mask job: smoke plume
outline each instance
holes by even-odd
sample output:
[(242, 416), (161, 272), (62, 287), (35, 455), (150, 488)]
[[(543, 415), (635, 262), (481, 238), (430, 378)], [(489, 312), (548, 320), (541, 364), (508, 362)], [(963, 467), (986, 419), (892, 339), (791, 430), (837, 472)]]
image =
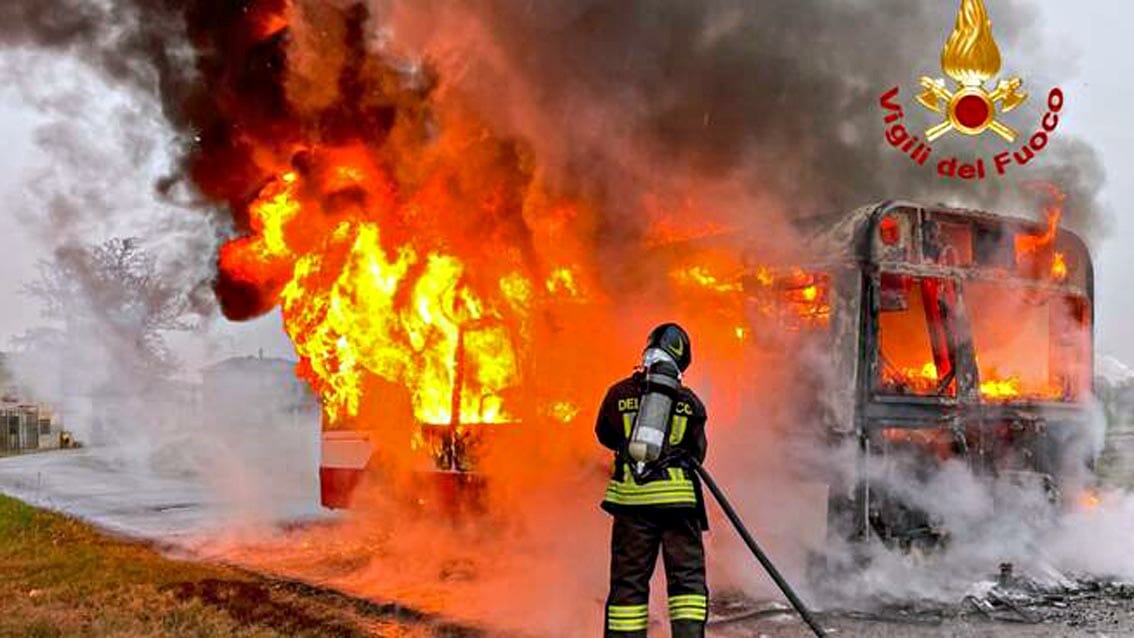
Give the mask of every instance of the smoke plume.
[[(905, 164), (882, 141), (877, 98), (892, 85), (900, 85), (908, 100), (916, 75), (939, 75), (939, 50), (955, 18), (951, 3), (856, 2), (838, 3), (820, 1), (755, 3), (732, 1), (697, 3), (603, 2), (504, 2), (392, 4), (396, 32), (432, 54), (443, 79), (477, 98), (487, 116), (523, 135), (566, 181), (605, 193), (631, 229), (637, 219), (632, 192), (670, 192), (691, 175), (729, 182), (756, 203), (773, 198), (789, 216), (811, 216), (888, 198), (959, 202), (996, 209), (1002, 202), (1012, 203), (1018, 184), (990, 182), (981, 188), (942, 182), (936, 175)], [(1102, 177), (1099, 161), (1082, 142), (1061, 138), (1045, 167), (1028, 171), (1028, 179), (1051, 179), (1071, 191), (1079, 229), (1097, 230), (1099, 212), (1096, 196)], [(992, 7), (994, 30), (1002, 48), (1009, 50), (1036, 29), (1038, 16), (1020, 2), (1001, 2)], [(1025, 72), (1026, 56), (1009, 56), (1005, 71), (1024, 73), (1033, 96), (1021, 121), (1037, 121), (1048, 88)], [(728, 212), (731, 221), (760, 225), (770, 216), (766, 207), (750, 206), (749, 210)], [(967, 140), (937, 144), (939, 156), (965, 149)], [(1016, 205), (1008, 209), (1020, 215), (1029, 212)]]
[[(720, 193), (732, 210), (719, 213), (731, 223), (760, 226), (776, 215), (809, 216), (887, 198), (941, 200), (990, 207), (1009, 202), (1011, 211), (1024, 215), (1015, 181), (990, 181), (980, 187), (942, 183), (934, 174), (905, 165), (882, 141), (877, 99), (891, 85), (907, 87), (918, 74), (937, 74), (939, 49), (953, 22), (955, 8), (948, 3), (910, 5), (901, 1), (750, 3), (734, 0), (694, 3), (480, 0), (471, 3), (374, 1), (364, 8), (353, 2), (316, 3), (171, 1), (156, 3), (109, 0), (98, 2), (9, 3), (3, 10), (0, 42), (20, 50), (36, 48), (72, 54), (113, 86), (151, 97), (183, 143), (182, 172), (211, 198), (236, 206), (259, 185), (243, 138), (283, 134), (270, 125), (299, 121), (330, 128), (346, 109), (363, 109), (356, 99), (373, 67), (366, 63), (397, 47), (446, 89), (458, 92), (503, 136), (519, 135), (562, 187), (584, 192), (604, 202), (600, 234), (611, 244), (640, 231), (643, 193), (685, 197), (691, 180)], [(1103, 223), (1097, 197), (1103, 174), (1096, 155), (1081, 142), (1063, 136), (1026, 179), (1050, 179), (1069, 191), (1073, 228), (1096, 232)], [(991, 6), (994, 29), (1001, 48), (1012, 53), (1015, 43), (1034, 41), (1039, 15), (1015, 0)], [(1026, 73), (1026, 57), (1008, 54), (1006, 68), (1023, 73), (1033, 94), (1020, 121), (1037, 121), (1047, 87)], [(251, 117), (233, 114), (232, 101), (256, 104), (266, 128), (252, 129)], [(265, 39), (285, 13), (294, 15), (289, 32)], [(233, 147), (224, 166), (203, 166), (217, 159), (216, 146)], [(365, 119), (380, 127), (381, 112), (371, 108)]]

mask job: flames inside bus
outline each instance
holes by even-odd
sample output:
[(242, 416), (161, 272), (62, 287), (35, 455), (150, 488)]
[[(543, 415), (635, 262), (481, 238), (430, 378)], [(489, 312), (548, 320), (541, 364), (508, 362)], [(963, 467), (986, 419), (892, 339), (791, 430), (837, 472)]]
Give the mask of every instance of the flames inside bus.
[[(735, 279), (721, 278), (697, 263), (673, 275), (716, 296), (730, 309), (741, 307), (750, 320), (727, 330), (751, 344), (770, 323), (812, 345), (827, 358), (821, 381), (814, 381), (815, 413), (805, 420), (822, 426), (818, 432), (838, 450), (853, 449), (857, 458), (851, 479), (824, 466), (806, 471), (825, 487), (827, 532), (851, 539), (879, 538), (898, 545), (939, 539), (933, 518), (904, 501), (891, 487), (904, 476), (925, 474), (949, 459), (961, 461), (979, 475), (1035, 482), (1059, 499), (1069, 456), (1083, 453), (1087, 429), (1086, 401), (1092, 391), (1093, 277), (1090, 256), (1077, 236), (1058, 228), (1058, 215), (1051, 215), (1046, 224), (1008, 218), (983, 212), (887, 202), (804, 224), (812, 255), (823, 255), (823, 261), (777, 270), (755, 266)], [(483, 407), (464, 401), (462, 336), (458, 335), (449, 412), (434, 420), (420, 419), (413, 444), (432, 458), (423, 491), (441, 489), (440, 503), (475, 499), (480, 479), (473, 472), (483, 440), (508, 433), (507, 419), (482, 423)], [(324, 505), (346, 507), (375, 450), (366, 432), (326, 428), (320, 476)]]
[(1059, 229), (1057, 214), (1044, 225), (973, 211), (890, 204), (860, 209), (847, 216), (815, 222), (816, 254), (837, 255), (836, 259), (803, 269), (830, 283), (830, 321), (809, 325), (814, 336), (831, 353), (837, 376), (854, 387), (843, 393), (816, 389), (845, 399), (844, 404), (815, 417), (826, 421), (836, 445), (853, 445), (859, 458), (853, 481), (827, 480), (832, 487), (828, 504), (829, 530), (851, 538), (879, 537), (899, 544), (938, 539), (933, 519), (906, 503), (889, 488), (901, 473), (924, 476), (946, 459), (959, 459), (978, 474), (1040, 483), (1058, 500), (1069, 455), (1085, 454), (1087, 400), (1092, 390), (1093, 278), (1089, 254), (1077, 236)]

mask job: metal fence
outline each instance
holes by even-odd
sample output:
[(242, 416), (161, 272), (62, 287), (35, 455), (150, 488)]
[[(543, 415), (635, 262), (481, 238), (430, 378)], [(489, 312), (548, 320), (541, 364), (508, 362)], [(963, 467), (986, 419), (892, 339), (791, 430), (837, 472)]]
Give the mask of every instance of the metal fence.
[(0, 409), (0, 452), (15, 452), (39, 449), (41, 435), (47, 436), (51, 434), (51, 419), (49, 413), (42, 412), (37, 406), (5, 406)]

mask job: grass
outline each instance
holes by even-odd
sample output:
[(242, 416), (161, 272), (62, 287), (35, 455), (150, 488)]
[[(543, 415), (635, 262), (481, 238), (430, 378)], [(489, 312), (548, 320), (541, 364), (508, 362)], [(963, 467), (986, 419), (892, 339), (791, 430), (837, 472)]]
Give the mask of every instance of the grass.
[(428, 628), (408, 626), (399, 619), (366, 613), (328, 593), (292, 583), (264, 578), (229, 567), (167, 558), (145, 544), (112, 537), (74, 519), (33, 507), (0, 495), (0, 637), (107, 636), (233, 636), (240, 637), (313, 636), (429, 636)]

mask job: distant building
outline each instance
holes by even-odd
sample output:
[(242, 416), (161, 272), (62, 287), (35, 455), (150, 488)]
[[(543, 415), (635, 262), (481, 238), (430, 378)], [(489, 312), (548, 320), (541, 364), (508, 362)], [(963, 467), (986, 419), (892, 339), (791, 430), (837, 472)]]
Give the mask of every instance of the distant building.
[(245, 356), (230, 358), (202, 369), (201, 400), (206, 411), (215, 414), (224, 414), (240, 420), (274, 420), (281, 416), (297, 416), (320, 412), (318, 400), (307, 384), (297, 377), (295, 371), (296, 362), (278, 358)]
[(12, 366), (16, 364), (9, 355), (0, 352), (0, 454), (4, 454), (35, 450), (57, 448), (71, 444), (69, 436), (64, 433), (58, 418), (50, 406), (28, 399), (18, 386), (12, 373)]

